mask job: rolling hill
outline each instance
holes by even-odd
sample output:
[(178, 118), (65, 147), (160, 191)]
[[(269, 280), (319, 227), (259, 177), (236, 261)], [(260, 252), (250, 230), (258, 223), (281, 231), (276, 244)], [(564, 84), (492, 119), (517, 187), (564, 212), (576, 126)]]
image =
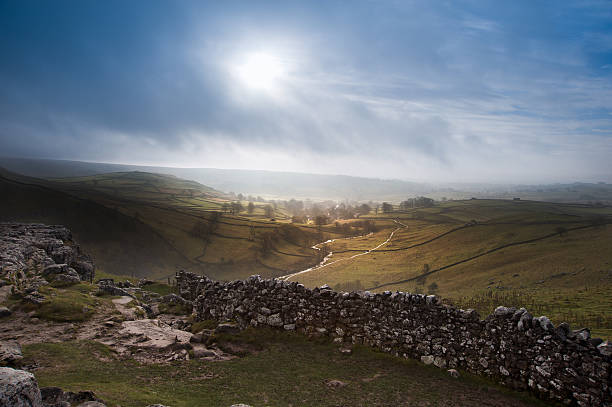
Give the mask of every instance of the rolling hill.
[(612, 229), (608, 225), (612, 220), (612, 208), (526, 201), (489, 200), (448, 201), (431, 208), (395, 212), (376, 217), (377, 224), (387, 226), (374, 234), (351, 240), (341, 239), (328, 243), (328, 249), (333, 253), (324, 266), (289, 278), (311, 286), (327, 284), (338, 289), (393, 290), (438, 294), (462, 306), (474, 308), (487, 313), (500, 304), (527, 307), (555, 318), (598, 328), (610, 336), (612, 325), (608, 312), (612, 302)]
[(450, 183), (438, 184), (404, 181), (396, 178), (398, 174), (389, 174), (389, 179), (381, 179), (336, 175), (308, 174), (303, 173), (233, 169), (159, 167), (60, 160), (30, 159), (26, 158), (0, 157), (0, 166), (14, 172), (37, 178), (53, 178), (80, 177), (119, 172), (131, 172), (136, 171), (171, 175), (203, 184), (221, 191), (256, 195), (260, 195), (268, 199), (304, 199), (325, 200), (384, 201), (399, 202), (409, 197), (420, 195), (426, 195), (433, 198), (466, 199), (473, 197), (510, 199), (516, 197), (524, 199), (563, 202), (593, 202), (612, 203), (612, 185), (604, 183), (574, 183), (543, 185), (517, 185)]
[[(82, 231), (93, 229), (104, 236), (101, 244), (85, 236), (81, 240), (105, 271), (116, 274), (133, 274), (140, 277), (164, 279), (173, 275), (180, 268), (208, 275), (217, 279), (233, 279), (255, 274), (272, 277), (303, 269), (319, 262), (320, 253), (310, 246), (333, 236), (344, 236), (330, 225), (320, 229), (313, 226), (290, 224), (283, 208), (276, 208), (274, 221), (265, 217), (264, 203), (258, 202), (252, 214), (243, 216), (222, 213), (229, 202), (224, 194), (194, 182), (180, 179), (173, 176), (138, 172), (122, 172), (83, 177), (44, 180), (3, 172), (2, 185), (9, 199), (2, 203), (2, 219), (66, 224), (78, 234)], [(125, 233), (120, 229), (134, 226), (138, 228)], [(132, 251), (143, 254), (129, 257)], [(116, 255), (124, 249), (124, 256)], [(107, 245), (114, 245), (111, 251)]]
[[(337, 290), (396, 290), (437, 294), (458, 305), (488, 313), (498, 305), (524, 306), (553, 318), (596, 328), (601, 335), (612, 335), (612, 323), (607, 312), (612, 303), (612, 230), (608, 225), (612, 219), (612, 210), (610, 206), (511, 200), (484, 200), (478, 199), (438, 202), (434, 207), (399, 210), (396, 206), (390, 213), (361, 216), (375, 223), (376, 232), (356, 237), (343, 232), (343, 221), (321, 226), (290, 223), (289, 213), (281, 205), (277, 206), (273, 220), (265, 216), (264, 202), (257, 202), (252, 214), (233, 214), (226, 211), (228, 196), (214, 189), (169, 175), (136, 172), (120, 172), (71, 178), (37, 179), (4, 173), (2, 180), (3, 194), (12, 198), (2, 201), (2, 220), (26, 220), (64, 224), (72, 228), (103, 270), (113, 273), (164, 279), (181, 267), (221, 280), (242, 279), (253, 274), (299, 281), (309, 286), (328, 284)], [(332, 252), (322, 267), (310, 268), (322, 261), (328, 252)], [(320, 250), (310, 248), (317, 243)]]

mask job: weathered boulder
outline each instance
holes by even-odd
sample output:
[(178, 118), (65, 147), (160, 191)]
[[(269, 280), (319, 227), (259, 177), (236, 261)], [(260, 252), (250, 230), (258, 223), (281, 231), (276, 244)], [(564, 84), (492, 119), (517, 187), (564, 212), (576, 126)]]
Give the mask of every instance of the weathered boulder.
[(8, 308), (4, 306), (0, 306), (0, 318), (6, 317), (11, 315), (12, 313)]
[(126, 343), (135, 347), (157, 349), (164, 349), (179, 344), (188, 344), (193, 334), (182, 330), (172, 328), (158, 320), (146, 319), (130, 321), (123, 321), (120, 334), (126, 337)]
[(84, 391), (74, 392), (68, 391), (64, 392), (60, 387), (42, 387), (40, 390), (43, 403), (45, 407), (67, 407), (81, 405), (84, 403), (89, 403), (94, 402), (100, 404), (91, 404), (90, 407), (99, 407), (99, 405), (104, 405), (104, 401), (96, 397), (95, 393), (91, 391)]
[(19, 343), (15, 341), (0, 341), (0, 364), (5, 366), (8, 365), (14, 365), (18, 362), (23, 358), (22, 353), (21, 347)]
[(106, 405), (100, 402), (96, 401), (87, 401), (77, 405), (79, 406), (76, 407), (106, 407)]
[(612, 342), (611, 344), (609, 340), (605, 340), (607, 341), (600, 343), (597, 347), (597, 348), (601, 354), (608, 357), (612, 356)]
[(134, 298), (134, 296), (130, 293), (124, 289), (119, 287), (115, 286), (112, 279), (106, 279), (98, 281), (98, 295), (126, 296)]
[(66, 273), (67, 274), (58, 274), (53, 278), (53, 282), (56, 283), (63, 285), (70, 285), (77, 284), (81, 281), (78, 275), (74, 275)]
[(43, 407), (41, 395), (37, 382), (33, 374), (22, 370), (18, 370), (7, 367), (0, 367), (0, 406), (21, 407)]
[(61, 263), (63, 264), (52, 264), (46, 267), (42, 270), (42, 275), (46, 278), (53, 278), (55, 275), (60, 274), (66, 274), (68, 271), (69, 266), (65, 263)]

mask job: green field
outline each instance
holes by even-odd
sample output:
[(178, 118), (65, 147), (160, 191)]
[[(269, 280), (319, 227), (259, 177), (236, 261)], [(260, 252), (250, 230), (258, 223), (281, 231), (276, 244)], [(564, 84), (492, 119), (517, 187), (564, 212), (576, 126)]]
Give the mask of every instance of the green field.
[[(460, 306), (474, 308), (485, 314), (499, 305), (524, 306), (552, 317), (556, 322), (564, 320), (574, 324), (594, 328), (599, 335), (612, 336), (612, 318), (609, 311), (612, 304), (612, 229), (609, 225), (612, 208), (527, 201), (487, 200), (467, 200), (442, 203), (432, 208), (390, 213), (375, 217), (381, 229), (378, 233), (358, 239), (336, 240), (328, 245), (333, 254), (329, 265), (292, 278), (310, 286), (327, 284), (338, 289), (360, 289), (376, 291), (393, 290), (436, 294)], [(367, 254), (352, 257), (380, 244), (397, 228), (389, 243)], [(402, 227), (392, 220), (401, 221)]]
[[(341, 355), (336, 345), (326, 342), (313, 342), (300, 335), (263, 329), (249, 329), (237, 337), (226, 338), (236, 344), (246, 344), (252, 350), (250, 355), (224, 362), (211, 362), (196, 360), (157, 364), (143, 364), (130, 360), (123, 360), (104, 345), (94, 342), (45, 343), (29, 345), (24, 348), (25, 363), (37, 363), (36, 378), (41, 386), (56, 386), (73, 391), (95, 389), (96, 395), (111, 405), (135, 407), (156, 403), (178, 407), (197, 406), (228, 406), (232, 404), (244, 403), (254, 406), (378, 406), (401, 405), (446, 406), (510, 406), (519, 407), (548, 405), (526, 394), (510, 391), (487, 380), (462, 372), (460, 379), (451, 378), (446, 371), (411, 360), (403, 360), (359, 345), (350, 356)], [(342, 382), (341, 387), (332, 387), (333, 380)]]

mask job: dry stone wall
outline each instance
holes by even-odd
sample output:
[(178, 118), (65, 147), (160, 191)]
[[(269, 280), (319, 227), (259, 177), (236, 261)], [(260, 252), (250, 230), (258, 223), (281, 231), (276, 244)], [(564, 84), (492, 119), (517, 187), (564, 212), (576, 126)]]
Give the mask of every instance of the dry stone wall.
[(589, 330), (572, 331), (566, 323), (555, 327), (547, 317), (534, 317), (525, 309), (500, 307), (482, 321), (476, 311), (459, 309), (441, 304), (436, 297), (398, 292), (373, 294), (368, 292), (337, 293), (327, 287), (309, 289), (298, 283), (263, 279), (253, 276), (244, 281), (218, 282), (188, 272), (178, 272), (176, 278), (181, 296), (194, 302), (194, 311), (198, 320), (235, 320), (242, 326), (270, 326), (290, 331), (296, 330), (308, 335), (329, 337), (335, 342), (369, 345), (401, 357), (414, 358), (441, 368), (457, 368), (487, 376), (514, 389), (530, 390), (542, 398), (555, 400), (568, 405), (612, 407), (611, 380), (612, 367), (611, 344), (590, 337)]

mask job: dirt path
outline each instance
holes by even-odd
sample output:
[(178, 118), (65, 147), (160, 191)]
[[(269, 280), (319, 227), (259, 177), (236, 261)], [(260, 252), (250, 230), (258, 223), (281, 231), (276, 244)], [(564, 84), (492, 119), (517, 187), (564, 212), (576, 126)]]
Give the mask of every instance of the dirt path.
[[(369, 254), (386, 245), (390, 242), (396, 232), (408, 226), (397, 220), (392, 220), (400, 226), (391, 232), (386, 240), (375, 247), (364, 251), (346, 258), (338, 259), (339, 260), (329, 261), (334, 253), (330, 251), (319, 264), (304, 270), (276, 278), (285, 281), (298, 275), (321, 269), (330, 265), (349, 260)], [(365, 237), (373, 233), (368, 233), (370, 234), (357, 236), (349, 238), (344, 238), (332, 239), (316, 244), (311, 248), (321, 251), (321, 246), (339, 240), (347, 240)]]

